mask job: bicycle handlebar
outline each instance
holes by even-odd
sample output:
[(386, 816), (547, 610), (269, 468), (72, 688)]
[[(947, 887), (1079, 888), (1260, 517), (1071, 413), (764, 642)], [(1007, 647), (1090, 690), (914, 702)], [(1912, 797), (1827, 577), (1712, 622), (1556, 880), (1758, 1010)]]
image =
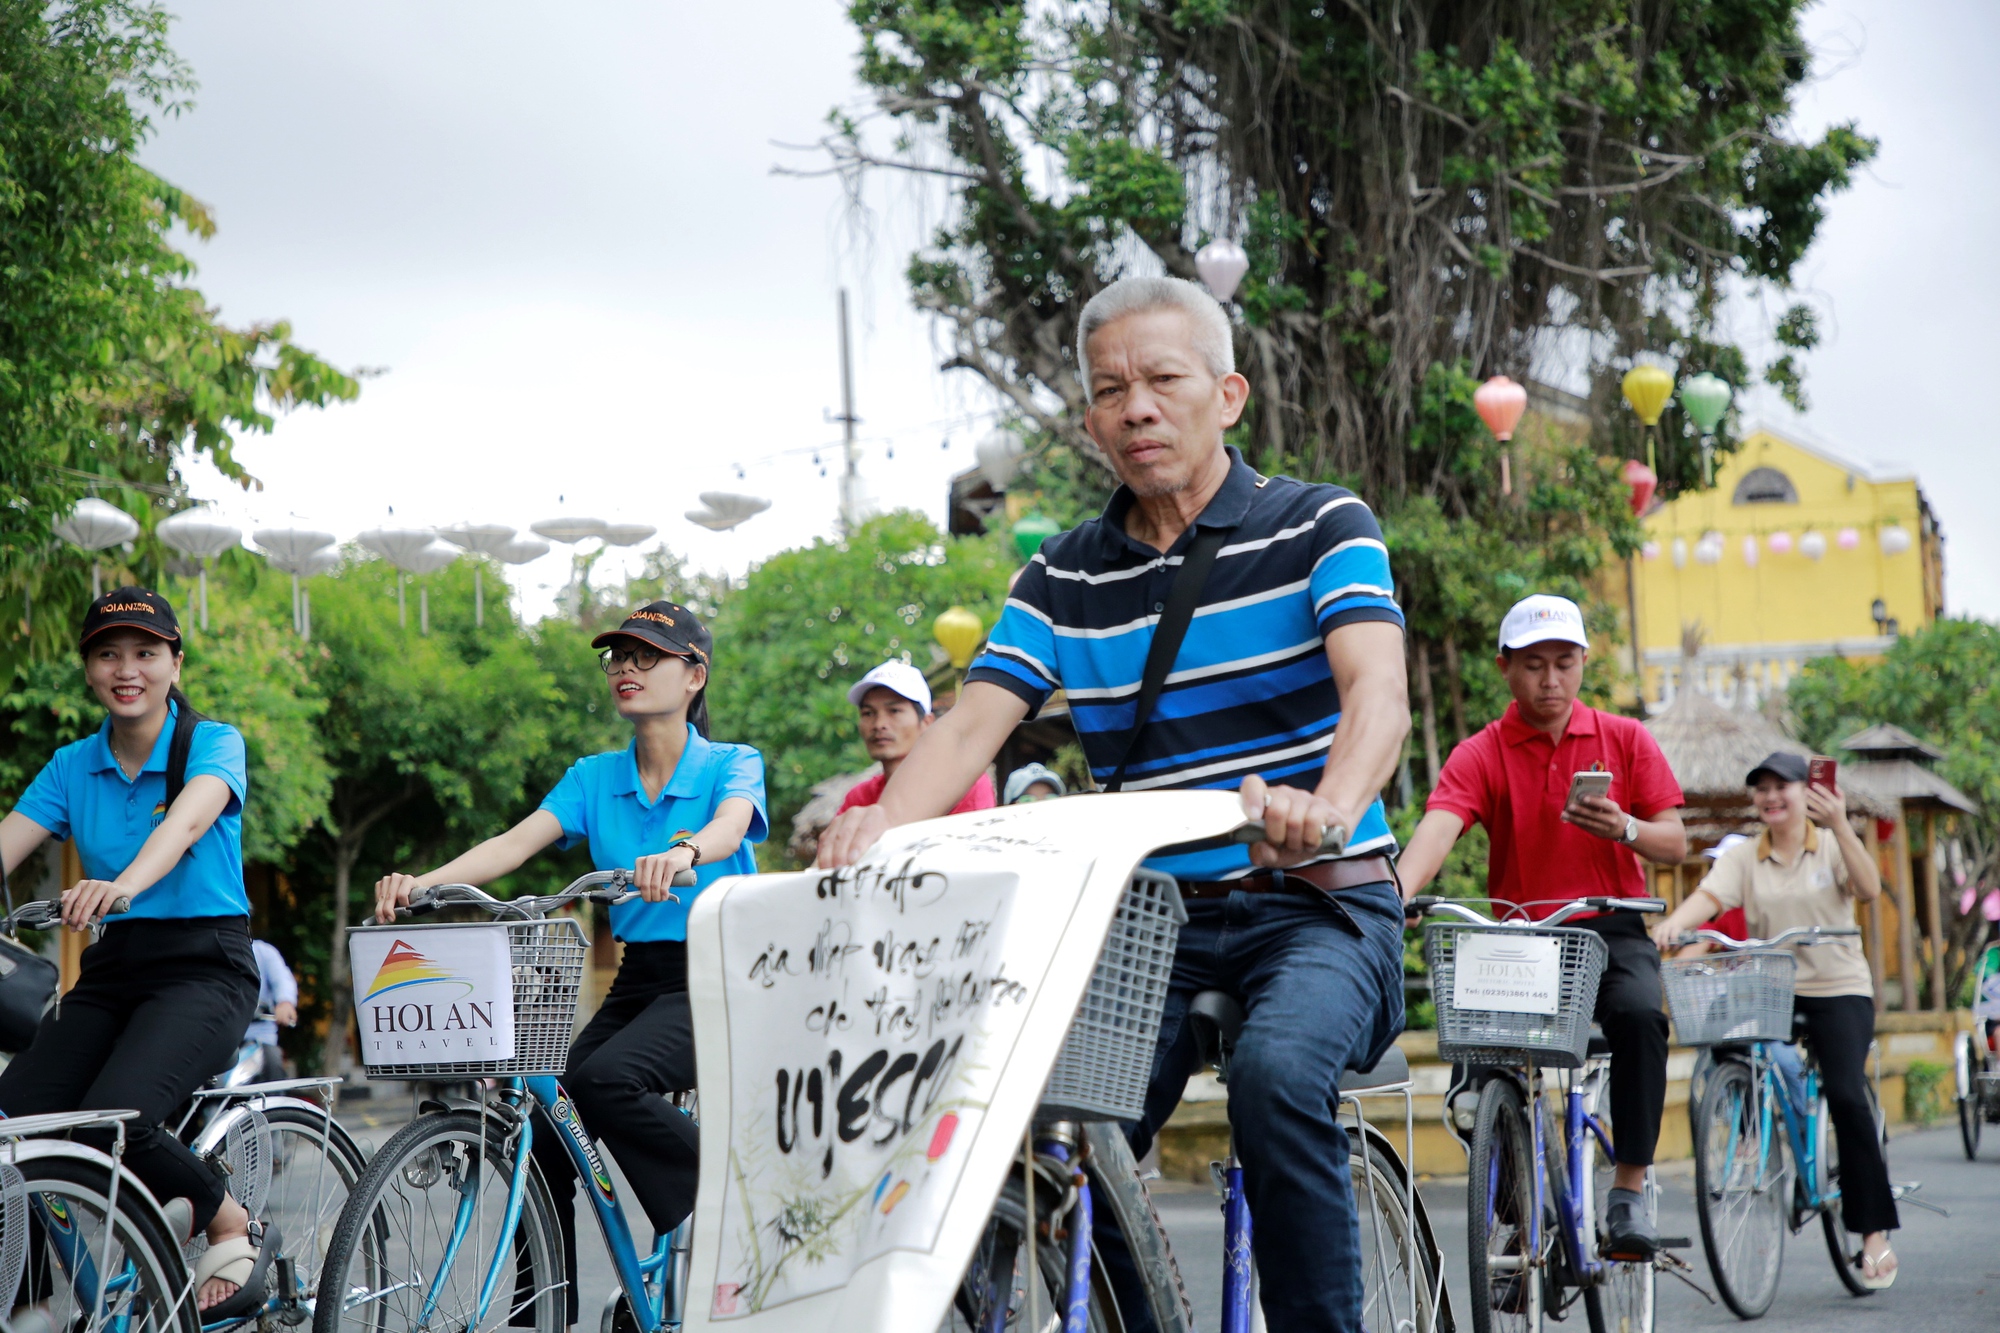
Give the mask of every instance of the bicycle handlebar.
[(1505, 902), (1509, 915), (1524, 912), (1526, 908), (1556, 901), (1562, 904), (1557, 911), (1538, 921), (1521, 918), (1487, 917), (1464, 905), (1469, 902), (1497, 903), (1504, 900), (1486, 899), (1453, 899), (1435, 895), (1415, 895), (1407, 904), (1407, 910), (1433, 915), (1453, 916), (1473, 924), (1506, 926), (1520, 928), (1555, 926), (1582, 912), (1611, 912), (1658, 913), (1668, 910), (1666, 901), (1656, 898), (1635, 898), (1596, 896), (1570, 900), (1541, 900), (1523, 903)]
[[(513, 916), (523, 919), (539, 919), (576, 901), (591, 901), (615, 906), (640, 896), (630, 887), (635, 873), (627, 868), (589, 872), (556, 893), (545, 895), (524, 895), (508, 900), (499, 900), (470, 884), (446, 884), (419, 891), (398, 912), (405, 915), (421, 915), (454, 905), (477, 906), (496, 916)], [(692, 869), (678, 873), (671, 882), (673, 887), (692, 887), (697, 880)], [(666, 901), (683, 901), (670, 891)]]
[(1733, 949), (1765, 949), (1778, 947), (1796, 938), (1807, 947), (1830, 942), (1838, 938), (1858, 937), (1861, 933), (1859, 927), (1836, 927), (1810, 926), (1789, 928), (1770, 940), (1754, 939), (1736, 939), (1714, 930), (1705, 928), (1683, 933), (1674, 940), (1675, 947), (1682, 947), (1704, 941), (1712, 942)]
[[(1243, 845), (1268, 842), (1267, 828), (1262, 820), (1250, 820), (1227, 835), (1230, 842)], [(1344, 851), (1349, 832), (1343, 825), (1335, 824), (1324, 828), (1318, 852), (1336, 854)]]
[[(60, 899), (38, 899), (23, 904), (0, 920), (0, 933), (11, 934), (20, 929), (48, 929), (60, 924), (62, 917), (62, 905)], [(106, 917), (124, 914), (130, 910), (132, 903), (131, 896), (120, 896), (109, 905), (104, 913)]]

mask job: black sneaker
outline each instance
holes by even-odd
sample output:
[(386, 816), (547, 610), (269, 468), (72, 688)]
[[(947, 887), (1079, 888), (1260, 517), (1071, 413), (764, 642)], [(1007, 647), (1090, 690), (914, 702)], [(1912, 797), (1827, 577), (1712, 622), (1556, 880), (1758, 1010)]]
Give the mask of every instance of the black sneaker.
[(1606, 1215), (1608, 1235), (1604, 1255), (1615, 1260), (1644, 1262), (1652, 1259), (1660, 1248), (1658, 1233), (1652, 1221), (1647, 1215), (1640, 1192), (1613, 1188), (1609, 1194)]

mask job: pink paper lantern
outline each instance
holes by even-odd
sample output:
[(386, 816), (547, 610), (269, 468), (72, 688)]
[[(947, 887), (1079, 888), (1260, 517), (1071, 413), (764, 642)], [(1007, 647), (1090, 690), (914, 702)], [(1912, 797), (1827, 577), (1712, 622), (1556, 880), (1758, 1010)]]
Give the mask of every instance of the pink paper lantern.
[(1643, 544), (1641, 548), (1641, 555), (1644, 560), (1651, 561), (1657, 560), (1661, 554), (1661, 545), (1656, 542), (1650, 541)]
[(1836, 537), (1836, 543), (1840, 550), (1853, 550), (1858, 548), (1860, 541), (1860, 535), (1857, 529), (1850, 527), (1846, 527), (1839, 530)]
[(1789, 533), (1781, 531), (1770, 535), (1767, 541), (1768, 548), (1774, 555), (1782, 555), (1790, 553), (1793, 548), (1793, 539)]

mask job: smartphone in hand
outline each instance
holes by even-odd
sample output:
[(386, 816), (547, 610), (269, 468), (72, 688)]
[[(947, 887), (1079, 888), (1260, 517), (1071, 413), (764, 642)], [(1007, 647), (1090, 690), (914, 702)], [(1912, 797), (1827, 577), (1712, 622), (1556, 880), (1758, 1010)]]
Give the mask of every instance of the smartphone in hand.
[(1607, 797), (1612, 781), (1612, 774), (1602, 770), (1577, 772), (1573, 775), (1566, 805), (1575, 806), (1581, 797)]
[(1836, 789), (1837, 761), (1833, 758), (1821, 756), (1811, 756), (1808, 765), (1808, 785), (1821, 787), (1830, 793)]

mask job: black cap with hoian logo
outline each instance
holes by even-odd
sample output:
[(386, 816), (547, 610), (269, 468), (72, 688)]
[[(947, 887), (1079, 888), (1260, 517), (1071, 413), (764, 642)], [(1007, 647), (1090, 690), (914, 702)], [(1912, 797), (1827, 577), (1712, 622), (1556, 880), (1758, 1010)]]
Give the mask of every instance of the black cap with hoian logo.
[(685, 607), (668, 601), (656, 601), (634, 611), (614, 630), (598, 635), (592, 642), (593, 648), (604, 648), (619, 638), (632, 638), (679, 656), (693, 656), (705, 666), (711, 665), (712, 639), (710, 633), (697, 617)]
[(169, 602), (157, 593), (129, 585), (105, 593), (90, 604), (83, 621), (79, 643), (84, 646), (101, 633), (118, 628), (137, 629), (178, 645), (181, 636), (176, 615)]

